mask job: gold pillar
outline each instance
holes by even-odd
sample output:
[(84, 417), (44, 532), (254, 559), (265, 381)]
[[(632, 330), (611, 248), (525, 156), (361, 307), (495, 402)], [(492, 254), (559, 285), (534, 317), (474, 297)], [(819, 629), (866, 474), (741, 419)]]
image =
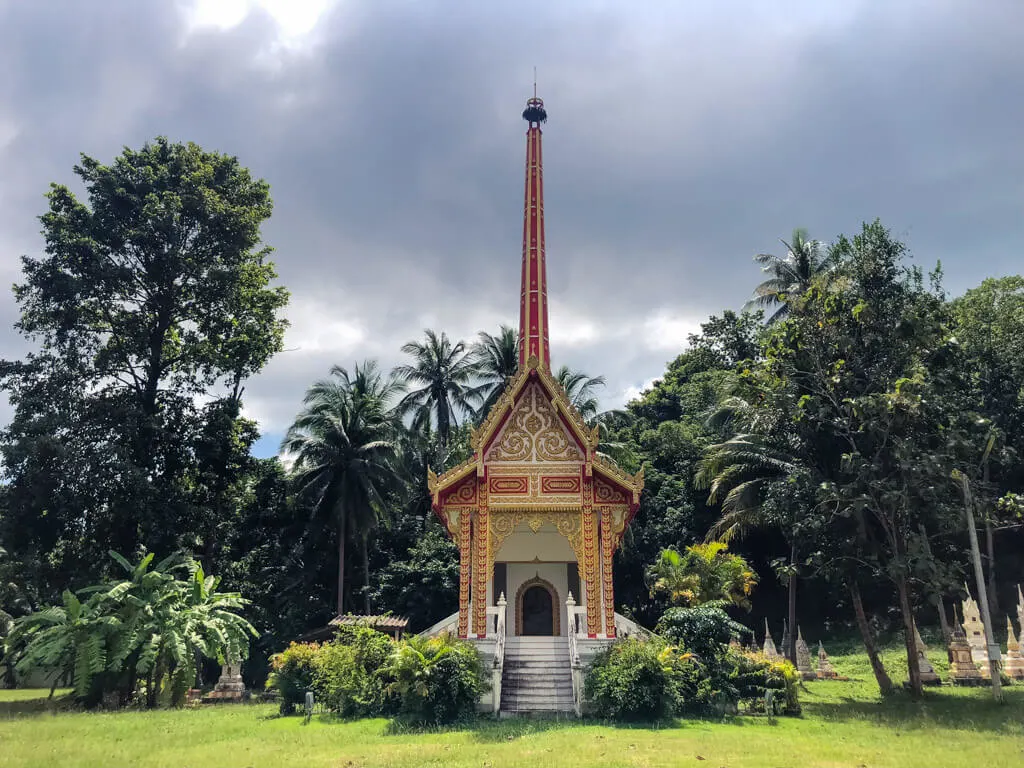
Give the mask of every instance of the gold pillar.
[(481, 483), (478, 493), (478, 507), (475, 518), (473, 549), (473, 632), (478, 636), (486, 635), (487, 614), (486, 616), (488, 579), (490, 570), (490, 547), (488, 502), (485, 486)]
[(610, 637), (615, 637), (614, 598), (613, 573), (614, 539), (612, 531), (610, 512), (602, 511), (601, 516), (600, 530), (601, 534), (601, 556), (603, 593), (602, 598), (604, 609), (605, 633)]
[(583, 488), (582, 517), (581, 519), (584, 561), (583, 565), (586, 596), (587, 620), (587, 631), (589, 636), (595, 636), (600, 633), (601, 620), (600, 605), (597, 535), (597, 524), (593, 507), (593, 478), (585, 478)]
[(460, 560), (459, 583), (459, 612), (458, 635), (462, 638), (467, 638), (469, 629), (470, 601), (470, 579), (473, 554), (472, 552), (471, 515), (469, 510), (462, 510), (459, 514), (459, 544)]

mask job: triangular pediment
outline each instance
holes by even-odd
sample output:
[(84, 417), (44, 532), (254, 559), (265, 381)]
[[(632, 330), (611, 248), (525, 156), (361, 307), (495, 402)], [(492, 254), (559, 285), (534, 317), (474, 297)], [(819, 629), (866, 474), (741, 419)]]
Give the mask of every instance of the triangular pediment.
[(484, 464), (510, 463), (529, 464), (561, 462), (583, 463), (586, 458), (586, 448), (570, 430), (545, 390), (538, 381), (534, 380), (527, 384), (516, 400), (503, 424), (485, 448)]

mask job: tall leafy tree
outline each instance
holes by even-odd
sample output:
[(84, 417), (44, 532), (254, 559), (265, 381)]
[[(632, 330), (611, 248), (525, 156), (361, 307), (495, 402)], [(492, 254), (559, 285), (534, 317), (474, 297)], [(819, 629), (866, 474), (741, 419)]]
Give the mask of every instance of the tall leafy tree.
[[(1024, 487), (1024, 471), (1020, 459), (1024, 449), (1024, 392), (1020, 384), (1024, 379), (1024, 277), (1017, 275), (987, 279), (952, 302), (953, 329), (963, 353), (962, 360), (966, 367), (964, 374), (970, 385), (970, 404), (989, 425), (992, 446), (982, 453), (983, 459), (971, 479), (973, 496), (978, 506), (978, 519), (983, 523), (989, 597), (992, 614), (998, 613), (999, 596), (995, 552), (996, 530), (1006, 523), (996, 499)], [(1006, 547), (1007, 554), (1020, 549), (1019, 533), (1010, 533), (1017, 541), (1018, 547)]]
[(474, 385), (475, 367), (473, 358), (463, 341), (452, 343), (444, 331), (440, 335), (427, 328), (423, 342), (412, 341), (404, 345), (400, 351), (412, 357), (412, 363), (396, 366), (395, 373), (410, 389), (398, 405), (402, 413), (412, 413), (415, 425), (434, 424), (441, 444), (447, 444), (453, 429), (457, 427), (460, 416), (474, 413), (480, 392)]
[(781, 241), (786, 248), (786, 256), (780, 257), (766, 253), (756, 255), (754, 259), (769, 277), (757, 286), (748, 306), (768, 308), (777, 307), (767, 320), (770, 325), (789, 315), (792, 300), (802, 295), (809, 288), (816, 277), (828, 270), (828, 262), (822, 242), (808, 239), (807, 230), (796, 228), (793, 232), (789, 242)]
[(478, 422), (483, 419), (500, 396), (506, 384), (518, 371), (518, 332), (510, 326), (502, 325), (498, 334), (492, 335), (486, 332), (479, 332), (478, 341), (472, 345), (471, 350), (476, 375), (480, 381), (479, 387), (482, 401), (477, 414)]
[[(397, 386), (393, 380), (380, 374), (375, 363), (371, 361), (356, 367), (353, 376), (344, 368), (334, 366), (330, 378), (316, 382), (306, 393), (303, 408), (286, 434), (281, 447), (282, 453), (292, 464), (292, 474), (301, 492), (310, 496), (316, 518), (321, 525), (333, 520), (337, 530), (338, 566), (336, 606), (339, 614), (344, 610), (345, 575), (345, 549), (350, 532), (357, 534), (362, 543), (371, 528), (385, 518), (384, 492), (397, 481), (394, 464), (398, 426), (389, 404)], [(366, 611), (370, 610), (368, 589)], [(364, 567), (367, 561), (364, 547)]]
[(86, 190), (84, 201), (61, 183), (50, 186), (48, 211), (42, 217), (45, 254), (22, 258), (24, 279), (14, 290), (21, 312), (16, 328), (35, 348), (23, 360), (0, 363), (0, 382), (16, 412), (0, 438), (10, 495), (2, 534), (13, 557), (49, 563), (40, 578), (56, 584), (97, 573), (107, 546), (129, 553), (144, 547), (166, 551), (207, 538), (206, 519), (223, 514), (223, 504), (211, 511), (206, 489), (223, 498), (233, 463), (221, 451), (205, 454), (219, 479), (198, 492), (196, 443), (209, 438), (211, 422), (227, 415), (216, 442), (232, 441), (244, 381), (280, 349), (285, 323), (279, 316), (288, 293), (271, 285), (275, 272), (259, 232), (272, 210), (268, 184), (255, 178), (235, 158), (160, 138), (138, 150), (127, 149), (109, 165), (84, 155), (74, 171)]

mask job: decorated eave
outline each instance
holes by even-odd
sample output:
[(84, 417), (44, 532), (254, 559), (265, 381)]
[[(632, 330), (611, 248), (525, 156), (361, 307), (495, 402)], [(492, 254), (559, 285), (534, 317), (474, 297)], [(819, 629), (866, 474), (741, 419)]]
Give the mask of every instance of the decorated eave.
[(471, 458), (440, 475), (428, 469), (428, 484), (434, 511), (451, 531), (441, 500), (442, 494), (473, 474), (482, 479), (487, 477), (487, 468), (484, 459), (488, 449), (513, 411), (518, 400), (531, 382), (536, 381), (543, 387), (552, 406), (585, 453), (582, 469), (585, 477), (599, 476), (623, 491), (629, 501), (629, 519), (633, 516), (638, 508), (643, 484), (643, 469), (633, 475), (629, 475), (610, 459), (597, 453), (599, 442), (599, 430), (597, 426), (589, 427), (569, 399), (561, 385), (540, 362), (536, 356), (531, 356), (524, 367), (511, 380), (480, 426), (471, 430), (471, 443), (474, 453)]

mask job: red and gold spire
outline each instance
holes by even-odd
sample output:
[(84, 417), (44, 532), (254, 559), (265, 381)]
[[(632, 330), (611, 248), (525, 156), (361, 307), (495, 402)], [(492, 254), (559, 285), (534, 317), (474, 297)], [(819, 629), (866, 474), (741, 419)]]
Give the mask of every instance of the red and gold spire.
[(536, 91), (521, 115), (528, 123), (526, 157), (520, 324), (519, 329), (519, 367), (525, 368), (530, 357), (536, 357), (544, 369), (550, 371), (550, 358), (548, 332), (548, 317), (543, 190), (541, 123), (546, 122), (547, 116), (542, 100), (536, 97)]

